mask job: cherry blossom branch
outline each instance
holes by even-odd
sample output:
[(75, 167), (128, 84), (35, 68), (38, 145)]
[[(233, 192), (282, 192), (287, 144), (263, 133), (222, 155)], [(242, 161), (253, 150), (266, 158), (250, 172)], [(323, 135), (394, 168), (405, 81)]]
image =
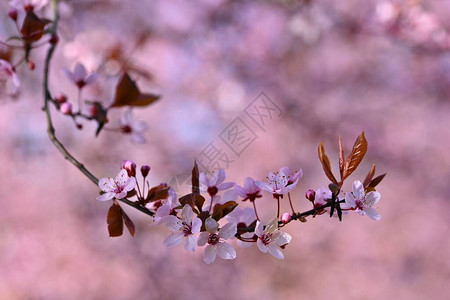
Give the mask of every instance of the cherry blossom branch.
[[(48, 103), (54, 101), (49, 90), (48, 83), (49, 81), (50, 65), (56, 45), (56, 43), (51, 45), (47, 52), (44, 65), (43, 87), (44, 95), (44, 103), (43, 110), (46, 114), (47, 126), (47, 133), (50, 140), (63, 156), (73, 165), (78, 169), (92, 182), (96, 185), (98, 185), (98, 178), (94, 175), (80, 162), (72, 155), (70, 153), (58, 139), (55, 134), (55, 129), (53, 125), (50, 110)], [(52, 4), (54, 15), (53, 23), (49, 29), (49, 33), (56, 35), (59, 16), (57, 4), (58, 4), (58, 0), (52, 0), (51, 4)], [(150, 216), (154, 216), (154, 213), (138, 203), (129, 200), (125, 198), (118, 200)]]

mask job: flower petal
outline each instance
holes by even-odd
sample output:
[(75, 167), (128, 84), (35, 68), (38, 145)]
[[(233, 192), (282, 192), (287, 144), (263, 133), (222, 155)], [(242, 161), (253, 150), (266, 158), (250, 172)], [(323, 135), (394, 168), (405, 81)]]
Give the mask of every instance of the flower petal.
[(127, 183), (123, 189), (128, 192), (129, 191), (133, 190), (135, 188), (136, 184), (136, 178), (134, 177), (130, 177)]
[(193, 211), (190, 205), (186, 204), (183, 208), (181, 212), (181, 218), (183, 221), (185, 223), (189, 225), (192, 223)]
[(356, 206), (356, 202), (354, 197), (352, 193), (346, 193), (345, 198), (345, 204), (349, 207), (351, 208)]
[(203, 259), (205, 263), (209, 264), (215, 261), (217, 253), (216, 247), (212, 245), (208, 245), (205, 249), (203, 257)]
[(258, 239), (257, 241), (257, 245), (260, 251), (264, 253), (267, 253), (268, 249), (268, 247), (263, 243), (261, 239)]
[(207, 242), (209, 238), (209, 235), (211, 235), (207, 232), (201, 232), (199, 235), (199, 236), (197, 240), (197, 245), (200, 246), (204, 246)]
[(204, 173), (200, 173), (199, 178), (200, 184), (201, 184), (206, 187), (209, 187), (210, 185), (210, 181), (208, 175)]
[(260, 181), (255, 181), (256, 186), (265, 191), (271, 193), (275, 192), (274, 191), (272, 187), (269, 183)]
[(104, 178), (100, 179), (98, 184), (100, 189), (105, 192), (112, 192), (115, 190), (116, 186), (114, 180), (111, 178)]
[(211, 183), (212, 186), (217, 186), (221, 184), (225, 179), (225, 173), (224, 169), (219, 169), (214, 173), (210, 183)]
[(290, 242), (292, 238), (288, 233), (280, 231), (278, 231), (275, 238), (273, 240), (274, 243), (279, 246), (282, 246), (287, 244), (290, 243)]
[(76, 82), (80, 81), (84, 81), (86, 77), (86, 71), (85, 67), (81, 63), (77, 63), (74, 69), (73, 75), (74, 79)]
[(243, 187), (236, 185), (234, 186), (234, 190), (240, 197), (245, 198), (247, 197), (247, 189)]
[(231, 188), (236, 184), (233, 182), (228, 182), (226, 183), (222, 183), (218, 185), (217, 186), (218, 190), (226, 190)]
[(182, 233), (175, 233), (171, 235), (164, 240), (164, 245), (168, 247), (172, 247), (177, 245), (181, 243), (183, 235)]
[(378, 213), (376, 209), (372, 207), (367, 207), (367, 206), (363, 208), (363, 210), (367, 215), (371, 219), (376, 221), (381, 219), (381, 215)]
[(364, 202), (364, 204), (370, 207), (371, 207), (377, 204), (379, 201), (381, 197), (381, 195), (379, 192), (375, 191), (370, 191), (366, 196)]
[(264, 234), (264, 225), (259, 221), (258, 220), (256, 226), (255, 230), (255, 234), (259, 237), (262, 237)]
[(185, 240), (184, 246), (186, 251), (190, 251), (195, 252), (196, 242), (195, 237), (192, 235), (188, 235)]
[(128, 182), (129, 177), (127, 171), (125, 169), (121, 169), (117, 176), (116, 175), (115, 181), (119, 187), (123, 188), (124, 187), (125, 187)]
[(202, 223), (201, 218), (200, 220), (197, 216), (192, 222), (192, 227), (191, 232), (194, 234), (199, 233), (201, 228)]
[(358, 200), (362, 200), (364, 197), (364, 188), (362, 184), (359, 180), (355, 181), (354, 181), (352, 185), (352, 190), (354, 197)]
[(273, 244), (269, 244), (268, 247), (269, 252), (276, 258), (282, 260), (280, 259), (284, 259), (284, 256), (281, 250), (277, 245)]
[(172, 215), (171, 215), (163, 217), (163, 222), (164, 224), (170, 231), (175, 232), (180, 232), (183, 225), (181, 220), (176, 217)]
[(106, 201), (110, 200), (114, 198), (115, 194), (114, 192), (107, 192), (101, 195), (96, 198), (99, 201)]
[(237, 225), (234, 223), (227, 223), (220, 229), (218, 234), (219, 236), (220, 237), (226, 240), (234, 238), (234, 237), (237, 232)]
[(98, 77), (98, 73), (94, 72), (92, 72), (85, 80), (85, 84), (88, 85), (92, 84), (96, 81)]
[(221, 200), (221, 203), (225, 203), (231, 201), (236, 201), (238, 196), (237, 192), (233, 189), (231, 190), (229, 190), (224, 193)]
[(236, 252), (234, 248), (229, 244), (225, 242), (219, 242), (216, 247), (217, 249), (217, 253), (222, 259), (226, 259), (231, 260), (236, 258)]
[(219, 225), (215, 220), (211, 218), (207, 218), (205, 221), (205, 227), (208, 232), (213, 234), (216, 233)]

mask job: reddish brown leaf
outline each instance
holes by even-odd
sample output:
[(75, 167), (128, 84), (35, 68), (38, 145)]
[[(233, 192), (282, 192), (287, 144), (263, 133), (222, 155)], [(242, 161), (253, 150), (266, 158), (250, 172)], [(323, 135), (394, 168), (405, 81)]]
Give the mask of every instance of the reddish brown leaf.
[(112, 203), (114, 204), (109, 208), (107, 216), (107, 219), (108, 229), (110, 237), (117, 237), (122, 235), (123, 231), (123, 225), (122, 210), (120, 206), (116, 203)]
[(339, 166), (341, 182), (343, 181), (343, 175), (345, 162), (344, 157), (344, 153), (341, 140), (341, 136), (340, 135), (338, 139), (339, 141)]
[(224, 217), (233, 211), (238, 205), (239, 204), (234, 201), (229, 201), (221, 205), (222, 213), (222, 217)]
[(31, 12), (27, 12), (20, 31), (23, 38), (26, 42), (33, 42), (37, 41), (42, 37), (44, 33), (44, 29), (45, 25), (49, 23), (49, 21), (45, 19), (41, 19), (34, 14), (34, 12), (30, 11)]
[(383, 180), (386, 175), (386, 173), (383, 174), (378, 176), (372, 180), (368, 186), (369, 187), (374, 188)]
[(148, 203), (151, 202), (168, 198), (168, 191), (171, 188), (165, 185), (161, 184), (160, 185), (153, 187), (148, 191), (147, 196), (144, 202), (144, 203)]
[(145, 106), (150, 104), (154, 102), (161, 97), (158, 95), (141, 93), (136, 84), (130, 77), (127, 73), (124, 73), (120, 79), (116, 89), (113, 105), (111, 107), (136, 106)]
[(135, 233), (135, 226), (131, 219), (128, 216), (125, 212), (125, 211), (122, 210), (122, 214), (123, 220), (130, 234), (130, 235), (134, 237)]
[(194, 208), (197, 206), (199, 209), (200, 211), (203, 204), (205, 201), (204, 197), (199, 194), (194, 193), (190, 193), (178, 199), (182, 206), (183, 206), (187, 204)]
[(199, 171), (198, 166), (195, 160), (194, 162), (194, 166), (192, 170), (192, 178), (191, 176), (192, 184), (192, 192), (195, 193), (200, 193), (199, 173)]
[(218, 221), (223, 217), (223, 213), (221, 204), (216, 204), (213, 209), (212, 218), (217, 221)]
[(346, 159), (344, 169), (343, 176), (342, 180), (345, 180), (348, 176), (352, 174), (354, 170), (355, 170), (362, 160), (367, 150), (368, 145), (364, 135), (364, 130), (357, 138), (354, 144), (352, 151)]
[(366, 177), (363, 183), (364, 188), (365, 187), (368, 187), (375, 173), (375, 164), (373, 164)]
[(338, 184), (338, 183), (333, 174), (331, 170), (331, 168), (329, 160), (326, 154), (325, 153), (324, 147), (322, 143), (321, 142), (318, 148), (318, 153), (319, 159), (321, 163), (326, 176), (328, 177), (330, 181), (336, 184)]

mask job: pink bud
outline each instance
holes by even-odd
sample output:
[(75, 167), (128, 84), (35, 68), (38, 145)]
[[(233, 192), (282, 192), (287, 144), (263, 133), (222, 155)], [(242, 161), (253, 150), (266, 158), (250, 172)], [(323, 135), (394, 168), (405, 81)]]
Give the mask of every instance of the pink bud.
[(305, 196), (309, 201), (314, 202), (315, 198), (315, 191), (311, 189), (310, 189), (306, 191)]
[(28, 61), (28, 67), (30, 70), (34, 70), (35, 69), (35, 65), (33, 61), (29, 60)]
[(281, 217), (281, 222), (284, 224), (286, 224), (290, 222), (291, 221), (291, 217), (290, 214), (286, 212), (287, 213), (283, 213)]
[(17, 21), (17, 17), (18, 15), (17, 10), (13, 8), (11, 8), (8, 13), (9, 19), (10, 17), (13, 21)]
[(123, 160), (121, 163), (121, 168), (126, 170), (129, 176), (135, 176), (136, 174), (136, 165), (133, 161), (127, 160)]
[(66, 102), (67, 100), (67, 96), (63, 94), (59, 94), (59, 95), (55, 97), (55, 101), (59, 104), (61, 105), (62, 104)]
[(60, 109), (63, 114), (68, 115), (72, 114), (72, 105), (70, 103), (66, 102), (62, 104), (61, 103)]
[(149, 168), (151, 167), (147, 165), (143, 165), (141, 168), (141, 173), (143, 177), (146, 177), (148, 174), (151, 168)]
[(89, 109), (89, 115), (94, 118), (97, 116), (98, 112), (98, 110), (96, 106), (94, 105), (92, 105)]

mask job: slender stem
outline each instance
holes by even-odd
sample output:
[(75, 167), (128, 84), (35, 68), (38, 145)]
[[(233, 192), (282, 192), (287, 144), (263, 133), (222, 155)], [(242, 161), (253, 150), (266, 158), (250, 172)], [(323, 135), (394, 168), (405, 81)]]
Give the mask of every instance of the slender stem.
[(293, 206), (290, 193), (288, 191), (288, 197), (290, 206), (292, 210), (292, 213), (295, 214), (295, 210)]
[(209, 214), (211, 214), (211, 210), (213, 206), (213, 201), (214, 197), (212, 196), (211, 196), (211, 202), (209, 210)]
[[(55, 135), (55, 129), (53, 125), (50, 110), (48, 103), (52, 101), (52, 98), (48, 87), (50, 64), (55, 48), (55, 44), (51, 44), (47, 52), (44, 67), (43, 87), (44, 95), (44, 103), (43, 110), (46, 114), (47, 126), (47, 133), (50, 140), (63, 156), (78, 169), (89, 179), (96, 185), (98, 184), (98, 179), (81, 163), (73, 156), (68, 151), (57, 138)], [(137, 203), (124, 198), (118, 200), (148, 215), (152, 216), (154, 213), (146, 208), (141, 206)], [(54, 18), (52, 27), (49, 29), (51, 34), (56, 34), (59, 16), (57, 6), (59, 0), (52, 0), (52, 3), (54, 11)]]
[(80, 87), (78, 90), (78, 110), (79, 114), (82, 114), (83, 105), (82, 102), (82, 90)]
[(252, 201), (255, 213), (257, 220), (260, 221), (259, 216), (258, 217), (256, 206), (255, 201)]
[(277, 218), (279, 218), (280, 214), (280, 201), (279, 196), (275, 199), (277, 199)]

